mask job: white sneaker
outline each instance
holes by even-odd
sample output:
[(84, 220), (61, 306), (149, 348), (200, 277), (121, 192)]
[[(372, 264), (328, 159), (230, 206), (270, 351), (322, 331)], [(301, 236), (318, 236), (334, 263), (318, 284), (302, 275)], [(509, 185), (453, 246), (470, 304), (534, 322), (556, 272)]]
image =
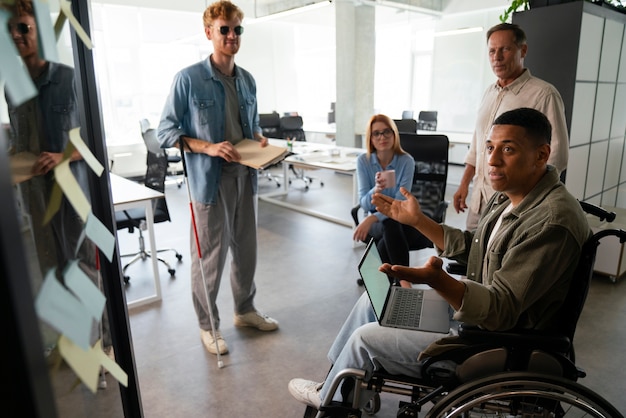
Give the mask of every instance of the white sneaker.
[(252, 327), (262, 331), (272, 331), (278, 329), (278, 322), (272, 318), (259, 312), (255, 310), (241, 315), (235, 314), (234, 317), (234, 325), (240, 327)]
[(212, 354), (217, 354), (218, 350), (220, 354), (226, 354), (228, 351), (228, 347), (219, 330), (216, 331), (216, 339), (214, 339), (212, 332), (208, 330), (201, 329), (201, 339), (207, 351)]
[(315, 408), (319, 409), (322, 402), (320, 395), (320, 390), (323, 384), (323, 383), (297, 378), (291, 380), (288, 385), (289, 392), (298, 401)]

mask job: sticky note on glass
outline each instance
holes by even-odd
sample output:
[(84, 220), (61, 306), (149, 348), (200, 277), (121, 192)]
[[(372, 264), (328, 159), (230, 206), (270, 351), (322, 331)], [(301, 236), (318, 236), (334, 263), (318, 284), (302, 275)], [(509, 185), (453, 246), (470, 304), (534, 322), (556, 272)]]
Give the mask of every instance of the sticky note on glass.
[(18, 106), (38, 95), (37, 90), (22, 62), (14, 43), (9, 35), (7, 26), (9, 18), (9, 13), (0, 9), (0, 79), (5, 80), (5, 87), (7, 95), (13, 105)]
[(47, 0), (34, 0), (33, 3), (35, 17), (37, 24), (37, 32), (38, 44), (40, 55), (44, 60), (58, 62), (57, 38), (55, 35), (51, 19), (50, 8)]
[(85, 350), (90, 349), (90, 336), (93, 319), (90, 313), (83, 303), (64, 287), (60, 283), (55, 276), (54, 270), (49, 270), (45, 278), (35, 302), (35, 308), (38, 315), (41, 320), (47, 323), (59, 332), (64, 335), (77, 345)]

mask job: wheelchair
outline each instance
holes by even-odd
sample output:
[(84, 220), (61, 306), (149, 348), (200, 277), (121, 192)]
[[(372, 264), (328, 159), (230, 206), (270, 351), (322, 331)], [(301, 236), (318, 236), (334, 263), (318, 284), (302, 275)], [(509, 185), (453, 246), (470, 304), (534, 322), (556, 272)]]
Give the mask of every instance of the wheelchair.
[[(593, 234), (585, 243), (565, 300), (558, 313), (557, 326), (550, 330), (515, 330), (503, 332), (486, 331), (475, 326), (459, 324), (458, 335), (463, 343), (450, 350), (422, 361), (420, 378), (391, 374), (379, 369), (368, 377), (363, 369), (343, 369), (330, 384), (330, 389), (319, 410), (307, 407), (303, 418), (357, 418), (362, 416), (362, 412), (371, 415), (379, 411), (381, 406), (380, 393), (391, 393), (407, 397), (407, 401), (400, 401), (397, 418), (418, 417), (420, 413), (427, 417), (534, 417), (584, 417), (623, 418), (622, 414), (598, 394), (577, 382), (587, 374), (575, 364), (573, 337), (588, 291), (598, 246), (602, 238), (615, 235), (622, 243), (626, 241), (626, 230), (606, 229)], [(596, 206), (580, 202), (585, 211), (610, 222), (615, 219), (615, 214)], [(363, 389), (375, 393), (364, 407), (361, 398)], [(332, 400), (337, 390), (341, 390), (344, 402)]]

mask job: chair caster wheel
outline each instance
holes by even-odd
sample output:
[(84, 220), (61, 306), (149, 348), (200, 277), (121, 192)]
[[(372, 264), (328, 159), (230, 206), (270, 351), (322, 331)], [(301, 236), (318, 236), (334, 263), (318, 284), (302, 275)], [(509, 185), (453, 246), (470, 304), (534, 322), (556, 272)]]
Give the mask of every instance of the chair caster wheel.
[(359, 286), (364, 286), (364, 283), (362, 279), (360, 278), (358, 279), (356, 280), (358, 281), (356, 281)]
[(175, 269), (169, 269), (168, 271), (171, 277), (175, 277)]
[(324, 183), (322, 182), (320, 182), (320, 186), (323, 187), (324, 185)]
[(129, 284), (130, 278), (129, 276), (123, 276), (123, 280), (125, 284)]
[(279, 188), (281, 186), (280, 183), (276, 183), (277, 188)]
[(182, 254), (176, 254), (176, 257), (179, 262), (181, 262), (182, 258)]

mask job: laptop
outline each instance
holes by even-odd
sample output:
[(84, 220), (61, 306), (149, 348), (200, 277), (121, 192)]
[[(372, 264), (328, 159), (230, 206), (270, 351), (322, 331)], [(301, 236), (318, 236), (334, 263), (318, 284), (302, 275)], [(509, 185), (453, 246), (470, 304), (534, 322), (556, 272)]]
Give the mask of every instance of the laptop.
[(378, 269), (383, 264), (373, 239), (369, 243), (361, 260), (358, 269), (379, 323), (381, 326), (431, 332), (448, 333), (450, 329), (450, 306), (434, 289), (426, 285), (415, 285), (411, 288), (404, 288), (400, 286), (391, 284), (387, 275)]

